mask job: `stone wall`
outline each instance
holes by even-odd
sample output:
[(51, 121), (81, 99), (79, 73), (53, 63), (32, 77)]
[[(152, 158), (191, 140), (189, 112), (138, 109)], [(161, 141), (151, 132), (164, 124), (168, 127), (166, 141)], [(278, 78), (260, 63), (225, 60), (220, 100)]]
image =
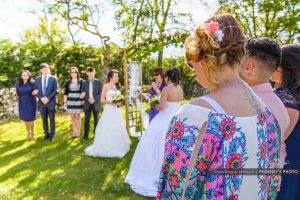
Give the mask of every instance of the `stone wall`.
[(0, 89), (0, 120), (13, 117), (17, 117), (18, 115), (18, 97), (15, 88), (3, 88), (5, 89)]

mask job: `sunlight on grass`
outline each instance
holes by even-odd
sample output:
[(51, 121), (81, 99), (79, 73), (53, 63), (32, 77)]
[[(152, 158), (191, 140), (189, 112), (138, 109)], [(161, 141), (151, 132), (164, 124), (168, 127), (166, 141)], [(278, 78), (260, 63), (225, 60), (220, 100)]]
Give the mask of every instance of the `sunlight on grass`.
[(95, 158), (84, 155), (84, 149), (94, 141), (81, 142), (81, 139), (69, 139), (72, 133), (70, 120), (68, 115), (57, 114), (56, 119), (56, 133), (55, 142), (43, 141), (44, 133), (43, 135), (42, 124), (40, 117), (35, 121), (35, 138), (32, 142), (26, 140), (27, 135), (25, 129), (25, 125), (17, 119), (9, 122), (0, 122), (0, 199), (27, 200), (34, 200), (38, 199), (51, 200), (71, 199), (94, 200), (135, 200), (154, 199), (140, 196), (134, 193), (127, 184), (124, 183), (124, 179), (127, 173), (129, 165), (138, 141), (138, 138), (131, 138), (132, 143), (130, 152), (123, 159), (111, 158)]

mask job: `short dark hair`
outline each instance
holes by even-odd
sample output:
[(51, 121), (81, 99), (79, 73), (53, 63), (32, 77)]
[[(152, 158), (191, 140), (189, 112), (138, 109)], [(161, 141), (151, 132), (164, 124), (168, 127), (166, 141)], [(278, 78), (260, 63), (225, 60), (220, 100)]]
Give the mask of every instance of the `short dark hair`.
[(40, 69), (47, 68), (49, 69), (50, 68), (48, 64), (46, 63), (41, 63), (40, 65)]
[(95, 72), (95, 68), (91, 67), (88, 67), (86, 71), (89, 72)]
[(264, 63), (266, 67), (271, 71), (269, 72), (274, 72), (279, 66), (281, 58), (281, 52), (280, 47), (277, 42), (269, 38), (252, 38), (248, 39), (245, 45), (246, 55), (248, 55)]

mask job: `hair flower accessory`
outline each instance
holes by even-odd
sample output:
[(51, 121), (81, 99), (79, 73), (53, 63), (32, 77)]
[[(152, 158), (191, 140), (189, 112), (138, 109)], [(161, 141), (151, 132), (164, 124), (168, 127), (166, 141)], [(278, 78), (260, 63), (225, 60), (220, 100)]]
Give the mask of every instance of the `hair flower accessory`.
[(205, 24), (205, 28), (209, 31), (214, 32), (216, 36), (218, 42), (221, 42), (224, 36), (224, 34), (222, 30), (220, 30), (220, 26), (218, 22), (211, 20), (210, 22)]
[(219, 30), (220, 28), (219, 23), (215, 21), (212, 20), (208, 23), (206, 23), (206, 28), (208, 31), (215, 32)]
[(215, 32), (218, 42), (221, 42), (224, 36), (224, 34), (222, 30), (219, 30)]

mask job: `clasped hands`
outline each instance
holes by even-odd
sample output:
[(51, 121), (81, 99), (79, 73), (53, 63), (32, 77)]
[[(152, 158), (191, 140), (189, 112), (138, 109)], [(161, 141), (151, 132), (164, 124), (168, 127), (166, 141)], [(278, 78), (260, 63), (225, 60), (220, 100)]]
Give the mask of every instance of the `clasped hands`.
[[(43, 104), (45, 104), (49, 103), (49, 99), (46, 97), (41, 97), (40, 100)], [(34, 96), (38, 95), (38, 90), (36, 89), (32, 91), (32, 95)]]
[(47, 104), (49, 101), (50, 100), (46, 97), (43, 97), (40, 99), (43, 104)]
[(95, 102), (94, 98), (91, 98), (91, 96), (88, 100), (88, 101), (90, 104), (94, 104)]

